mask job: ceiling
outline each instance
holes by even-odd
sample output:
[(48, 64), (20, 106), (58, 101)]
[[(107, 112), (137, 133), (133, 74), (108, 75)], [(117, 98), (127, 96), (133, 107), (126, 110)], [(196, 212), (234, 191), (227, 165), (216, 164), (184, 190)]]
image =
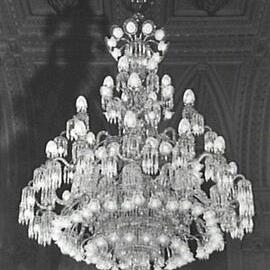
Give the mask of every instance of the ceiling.
[[(103, 42), (111, 24), (121, 24), (125, 18), (131, 15), (121, 0), (81, 0), (76, 8), (58, 13), (48, 4), (47, 0), (1, 0), (0, 7), (0, 103), (1, 136), (0, 145), (1, 156), (0, 185), (1, 189), (0, 202), (0, 269), (10, 270), (47, 270), (90, 269), (84, 264), (76, 263), (61, 254), (56, 247), (39, 248), (35, 242), (28, 239), (26, 229), (17, 224), (18, 206), (21, 188), (32, 178), (32, 170), (44, 161), (44, 147), (47, 141), (61, 132), (65, 127), (65, 121), (71, 117), (74, 111), (74, 100), (79, 94), (83, 94), (89, 99), (89, 110), (92, 129), (96, 131), (106, 128), (115, 133), (115, 128), (107, 124), (99, 105), (99, 88), (106, 74), (116, 75), (115, 63), (106, 51)], [(154, 2), (153, 6), (145, 12), (145, 16), (152, 19), (160, 26), (164, 26), (169, 36), (170, 44), (169, 52), (160, 69), (160, 74), (167, 73), (171, 75), (176, 89), (176, 112), (169, 125), (176, 126), (180, 117), (180, 99), (185, 88), (193, 88), (198, 98), (197, 108), (205, 115), (207, 123), (226, 138), (227, 146), (227, 157), (238, 161), (240, 169), (253, 182), (257, 213), (254, 233), (241, 242), (228, 239), (227, 249), (219, 254), (214, 254), (208, 262), (196, 262), (182, 269), (259, 270), (268, 270), (270, 265), (270, 120), (270, 66), (269, 49), (270, 27), (270, 2), (266, 0), (230, 0), (214, 14), (210, 14), (205, 10), (198, 8), (198, 0), (161, 0)]]

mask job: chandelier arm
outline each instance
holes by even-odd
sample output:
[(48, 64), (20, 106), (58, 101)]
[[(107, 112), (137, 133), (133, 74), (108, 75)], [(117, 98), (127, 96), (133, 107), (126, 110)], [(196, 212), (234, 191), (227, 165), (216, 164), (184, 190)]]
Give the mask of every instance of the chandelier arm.
[(212, 128), (210, 126), (206, 125), (204, 127), (205, 130), (212, 131)]
[(204, 158), (209, 157), (213, 157), (213, 154), (211, 153), (205, 152), (201, 154), (197, 159), (200, 163)]
[(153, 44), (158, 45), (158, 42), (154, 40), (148, 40), (144, 43), (149, 44)]
[(132, 162), (140, 159), (142, 155), (142, 154), (137, 155), (136, 157), (130, 158), (125, 157), (118, 152), (118, 156), (121, 160), (129, 162)]
[(68, 161), (61, 157), (56, 157), (58, 158), (54, 158), (54, 161), (59, 161), (63, 163), (67, 168), (70, 168), (74, 166), (70, 164), (69, 165)]
[(35, 202), (40, 209), (43, 210), (50, 210), (50, 206), (45, 206), (41, 204), (36, 200)]
[(34, 179), (30, 180), (27, 184), (27, 186), (33, 187), (33, 180)]
[(65, 216), (79, 201), (78, 197), (73, 203), (68, 206), (65, 206), (61, 211), (61, 215), (63, 213)]
[(211, 204), (211, 203), (207, 197), (203, 195), (203, 194), (201, 191), (199, 195), (198, 193), (198, 196), (201, 195), (200, 197), (197, 197), (197, 194), (193, 195), (194, 197), (195, 198), (205, 205), (205, 206), (209, 207)]
[(123, 41), (129, 43), (129, 40), (127, 38), (123, 37), (122, 38), (121, 37), (119, 41)]
[[(97, 150), (97, 147), (103, 143), (109, 136), (109, 133), (106, 131), (103, 130), (99, 132), (98, 133), (96, 137), (97, 143), (96, 148)], [(102, 142), (101, 140), (101, 137), (104, 136), (105, 136), (105, 138)]]
[(170, 127), (167, 128), (163, 131), (161, 135), (165, 134), (163, 135), (168, 136), (166, 134), (170, 132), (172, 137), (172, 142), (174, 142), (175, 144), (176, 138), (176, 132), (174, 128)]
[(55, 192), (55, 197), (56, 203), (58, 203), (60, 205), (65, 206), (69, 204), (71, 200), (72, 199), (70, 199), (66, 201), (59, 198)]
[(234, 177), (233, 182), (237, 180), (238, 179), (242, 180), (246, 180), (246, 177), (242, 174), (238, 174)]
[(60, 135), (61, 136), (62, 136), (66, 135), (66, 131), (65, 130), (61, 132)]

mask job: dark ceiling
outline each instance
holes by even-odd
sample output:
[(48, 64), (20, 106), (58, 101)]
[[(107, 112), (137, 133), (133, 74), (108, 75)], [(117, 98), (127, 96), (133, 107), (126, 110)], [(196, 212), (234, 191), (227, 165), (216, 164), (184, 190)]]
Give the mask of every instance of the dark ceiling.
[[(44, 147), (47, 141), (65, 128), (65, 121), (71, 117), (74, 111), (74, 100), (79, 94), (83, 94), (89, 99), (89, 108), (92, 130), (108, 129), (114, 133), (114, 127), (107, 125), (99, 105), (99, 88), (105, 74), (116, 75), (115, 64), (104, 48), (103, 40), (111, 24), (119, 24), (131, 14), (121, 0), (82, 0), (73, 9), (61, 8), (57, 12), (48, 4), (47, 0), (1, 0), (0, 7), (0, 92), (1, 111), (0, 146), (1, 152), (0, 189), (0, 270), (64, 270), (89, 269), (88, 265), (76, 263), (61, 254), (56, 247), (39, 247), (34, 241), (28, 240), (26, 229), (17, 224), (18, 206), (21, 189), (31, 178), (32, 170), (44, 161)], [(227, 247), (224, 252), (212, 255), (208, 262), (197, 262), (182, 269), (235, 270), (266, 270), (270, 269), (270, 114), (270, 60), (269, 56), (270, 20), (270, 0), (204, 0), (209, 3), (217, 1), (221, 3), (213, 12), (205, 5), (201, 5), (199, 0), (156, 0), (150, 9), (146, 11), (146, 17), (154, 19), (159, 26), (165, 26), (171, 43), (167, 57), (161, 67), (160, 73), (167, 73), (171, 75), (176, 89), (176, 112), (169, 125), (176, 126), (180, 116), (179, 104), (184, 88), (193, 88), (198, 98), (197, 108), (205, 115), (207, 123), (224, 136), (227, 142), (227, 157), (238, 161), (240, 169), (253, 182), (256, 206), (255, 232), (241, 242), (227, 239)]]

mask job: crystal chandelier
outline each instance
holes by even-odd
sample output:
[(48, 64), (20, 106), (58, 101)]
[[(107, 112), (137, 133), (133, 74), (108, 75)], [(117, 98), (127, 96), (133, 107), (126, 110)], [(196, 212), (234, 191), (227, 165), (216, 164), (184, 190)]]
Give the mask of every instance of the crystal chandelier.
[(28, 225), (28, 235), (43, 246), (56, 242), (62, 253), (89, 264), (95, 264), (98, 269), (137, 269), (171, 270), (180, 267), (197, 259), (208, 259), (211, 252), (224, 250), (223, 232), (230, 233), (232, 238), (242, 238), (245, 233), (252, 233), (254, 210), (251, 182), (237, 172), (236, 162), (228, 162), (224, 156), (225, 148), (225, 139), (205, 125), (203, 116), (194, 108), (195, 96), (191, 89), (186, 90), (183, 96), (183, 109), (177, 132), (170, 127), (161, 132), (157, 131), (160, 120), (172, 118), (174, 88), (170, 76), (166, 74), (160, 79), (157, 73), (159, 64), (163, 58), (168, 46), (164, 30), (156, 27), (152, 21), (144, 20), (138, 14), (124, 22), (123, 27), (113, 26), (111, 30), (111, 37), (105, 39), (108, 50), (118, 63), (118, 74), (115, 80), (110, 76), (106, 76), (100, 89), (102, 106), (107, 121), (118, 125), (119, 135), (111, 135), (106, 131), (101, 131), (96, 135), (90, 131), (86, 99), (80, 95), (76, 102), (77, 113), (66, 123), (66, 131), (47, 143), (46, 150), (47, 161), (33, 172), (33, 178), (23, 190), (19, 210), (19, 223)]

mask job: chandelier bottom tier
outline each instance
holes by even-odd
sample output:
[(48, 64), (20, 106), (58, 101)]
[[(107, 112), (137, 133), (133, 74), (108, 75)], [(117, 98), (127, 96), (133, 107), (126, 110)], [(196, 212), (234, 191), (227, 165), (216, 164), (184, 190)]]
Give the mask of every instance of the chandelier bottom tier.
[(137, 15), (125, 21), (123, 27), (113, 26), (110, 37), (105, 40), (109, 51), (118, 63), (118, 73), (115, 80), (110, 76), (106, 76), (100, 89), (101, 103), (107, 122), (118, 124), (119, 134), (111, 135), (106, 131), (101, 131), (96, 135), (90, 131), (86, 99), (82, 96), (78, 97), (76, 104), (77, 113), (67, 122), (65, 131), (47, 143), (46, 150), (47, 161), (34, 171), (32, 179), (23, 190), (19, 211), (19, 222), (28, 225), (28, 235), (43, 246), (56, 242), (62, 253), (89, 264), (95, 264), (98, 269), (139, 269), (170, 270), (180, 267), (197, 259), (208, 259), (211, 252), (224, 250), (223, 232), (228, 233), (234, 238), (242, 238), (244, 234), (252, 232), (254, 210), (251, 183), (239, 173), (235, 162), (228, 162), (225, 157), (225, 140), (205, 124), (203, 116), (194, 108), (195, 96), (191, 89), (186, 90), (183, 96), (183, 104), (182, 116), (177, 131), (170, 127), (161, 132), (157, 130), (161, 120), (165, 121), (173, 117), (173, 100), (174, 90), (170, 76), (166, 74), (160, 78), (156, 71), (168, 47), (164, 30), (156, 27), (152, 22)]

